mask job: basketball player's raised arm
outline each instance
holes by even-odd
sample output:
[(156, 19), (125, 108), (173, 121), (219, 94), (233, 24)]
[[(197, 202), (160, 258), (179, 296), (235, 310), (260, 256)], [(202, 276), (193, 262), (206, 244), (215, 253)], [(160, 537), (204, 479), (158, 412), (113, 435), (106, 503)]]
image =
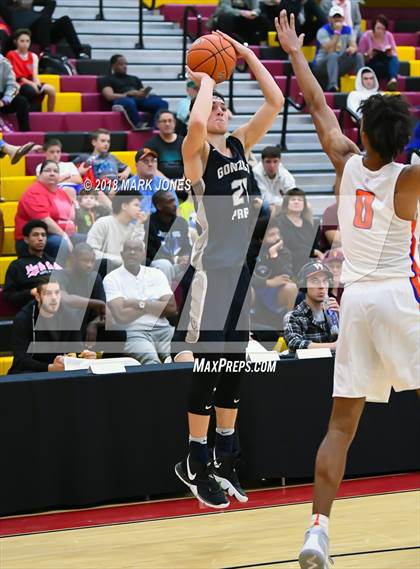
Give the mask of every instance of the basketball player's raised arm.
[(289, 23), (286, 11), (282, 10), (278, 19), (276, 18), (275, 23), (280, 43), (283, 49), (288, 54), (300, 88), (313, 120), (323, 149), (329, 157), (337, 171), (338, 175), (341, 175), (345, 164), (350, 155), (355, 153), (360, 154), (358, 147), (342, 133), (336, 117), (334, 113), (327, 103), (323, 92), (318, 82), (312, 73), (308, 64), (301, 50), (303, 35), (298, 38), (295, 30), (294, 17), (292, 13)]
[(207, 138), (207, 122), (212, 110), (213, 91), (215, 86), (215, 81), (208, 75), (204, 73), (194, 72), (188, 69), (188, 76), (199, 86), (199, 90), (189, 117), (188, 127), (188, 131), (182, 146), (182, 153), (184, 165), (184, 173), (186, 178), (190, 180), (194, 184), (202, 177), (204, 169), (205, 155), (208, 147)]
[(245, 150), (246, 156), (250, 153), (253, 147), (267, 132), (271, 127), (278, 114), (282, 109), (284, 104), (284, 97), (282, 92), (270, 73), (260, 61), (252, 50), (236, 41), (229, 36), (219, 31), (215, 32), (222, 36), (234, 46), (237, 56), (243, 58), (254, 75), (258, 82), (265, 100), (263, 104), (250, 120), (244, 125), (235, 130), (232, 134), (241, 140)]

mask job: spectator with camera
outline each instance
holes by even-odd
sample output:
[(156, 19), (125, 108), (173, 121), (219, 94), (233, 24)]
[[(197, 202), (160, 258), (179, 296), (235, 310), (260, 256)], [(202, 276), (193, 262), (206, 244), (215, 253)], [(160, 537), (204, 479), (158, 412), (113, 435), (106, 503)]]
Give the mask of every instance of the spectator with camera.
[(286, 319), (285, 333), (284, 337), (290, 352), (295, 352), (299, 349), (306, 349), (329, 348), (335, 351), (338, 334), (337, 324), (338, 320), (339, 306), (336, 299), (328, 294), (333, 284), (333, 276), (327, 266), (319, 262), (311, 262), (303, 266), (298, 276), (298, 284), (301, 292), (305, 294), (304, 300), (298, 304)]

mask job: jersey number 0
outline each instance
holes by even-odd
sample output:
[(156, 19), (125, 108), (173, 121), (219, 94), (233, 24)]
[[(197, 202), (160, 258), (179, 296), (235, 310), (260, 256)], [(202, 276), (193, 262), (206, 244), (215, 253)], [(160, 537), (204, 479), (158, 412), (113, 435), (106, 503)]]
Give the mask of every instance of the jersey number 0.
[(364, 190), (358, 189), (356, 191), (355, 214), (353, 222), (354, 226), (360, 229), (370, 229), (372, 225), (373, 221), (373, 202), (375, 198), (375, 194), (371, 192)]

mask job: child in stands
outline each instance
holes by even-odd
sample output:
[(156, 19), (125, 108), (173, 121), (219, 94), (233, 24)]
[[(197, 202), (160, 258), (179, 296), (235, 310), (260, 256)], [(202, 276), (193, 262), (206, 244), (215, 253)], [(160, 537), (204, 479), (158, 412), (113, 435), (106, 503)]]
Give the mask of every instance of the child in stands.
[(54, 112), (56, 93), (55, 89), (52, 85), (41, 83), (38, 76), (38, 67), (39, 59), (37, 54), (29, 50), (31, 43), (31, 33), (29, 29), (19, 29), (13, 35), (13, 41), (16, 49), (8, 52), (6, 57), (10, 61), (18, 83), (20, 87), (20, 94), (24, 96), (30, 104), (37, 99), (42, 99), (46, 94), (48, 98), (47, 103), (47, 112)]

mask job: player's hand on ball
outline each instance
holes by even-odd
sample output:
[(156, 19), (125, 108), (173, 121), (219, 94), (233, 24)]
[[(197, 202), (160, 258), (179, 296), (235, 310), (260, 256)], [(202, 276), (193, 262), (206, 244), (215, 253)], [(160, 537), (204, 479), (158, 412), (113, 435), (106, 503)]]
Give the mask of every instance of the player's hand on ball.
[(189, 78), (189, 79), (193, 81), (197, 87), (200, 87), (201, 83), (201, 81), (205, 78), (212, 81), (215, 87), (216, 83), (212, 77), (210, 77), (207, 73), (192, 71), (188, 66), (187, 68), (187, 74)]
[(289, 23), (286, 10), (281, 10), (279, 18), (275, 18), (275, 25), (279, 41), (284, 51), (289, 54), (300, 50), (303, 44), (304, 34), (302, 34), (298, 37), (295, 30), (295, 19), (293, 14), (290, 15), (290, 23)]
[(224, 39), (232, 44), (238, 57), (246, 58), (248, 56), (253, 53), (248, 47), (235, 40), (228, 35), (218, 30), (217, 31), (213, 31), (212, 33), (224, 38)]

